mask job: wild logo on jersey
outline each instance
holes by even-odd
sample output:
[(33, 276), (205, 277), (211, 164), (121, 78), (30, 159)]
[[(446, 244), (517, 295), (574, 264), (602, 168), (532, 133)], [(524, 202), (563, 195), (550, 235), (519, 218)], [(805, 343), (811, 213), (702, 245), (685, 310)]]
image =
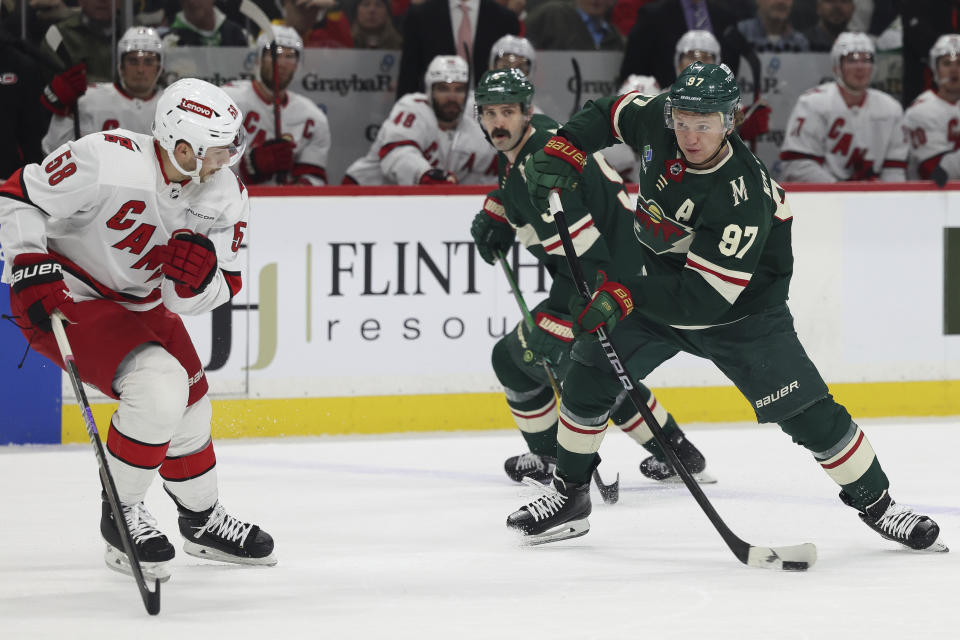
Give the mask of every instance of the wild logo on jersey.
[(680, 248), (681, 243), (686, 246), (691, 233), (691, 228), (665, 216), (663, 208), (655, 200), (646, 198), (640, 195), (637, 202), (636, 217), (634, 224), (634, 233), (639, 241), (657, 254), (669, 252), (676, 252), (686, 250)]

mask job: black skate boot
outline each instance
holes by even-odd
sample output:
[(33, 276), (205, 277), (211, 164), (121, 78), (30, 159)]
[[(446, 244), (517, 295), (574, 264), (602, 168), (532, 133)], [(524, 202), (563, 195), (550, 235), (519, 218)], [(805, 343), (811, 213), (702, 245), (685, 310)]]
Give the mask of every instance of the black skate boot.
[(532, 453), (525, 453), (521, 455), (508, 458), (504, 464), (505, 471), (510, 478), (516, 482), (521, 482), (524, 477), (530, 477), (541, 483), (548, 483), (552, 478), (556, 463), (556, 458)]
[[(155, 579), (165, 583), (171, 576), (167, 563), (175, 557), (175, 549), (164, 534), (157, 527), (157, 521), (146, 509), (143, 502), (132, 505), (121, 505), (125, 520), (134, 543), (135, 552), (145, 578), (151, 584)], [(101, 534), (107, 544), (104, 559), (109, 568), (127, 575), (133, 575), (110, 505), (104, 497), (102, 504), (102, 513), (100, 526)]]
[(540, 495), (507, 517), (507, 526), (522, 533), (525, 544), (536, 545), (585, 535), (589, 530), (589, 523), (587, 519), (592, 510), (590, 495), (590, 481), (577, 485), (570, 484), (555, 473), (552, 484), (543, 484), (527, 477), (522, 481), (540, 491)]
[(180, 532), (185, 539), (184, 551), (192, 556), (232, 563), (273, 566), (278, 562), (273, 554), (274, 543), (272, 537), (256, 525), (243, 522), (228, 514), (218, 500), (213, 507), (202, 512), (193, 512), (178, 504)]
[[(715, 478), (705, 471), (706, 461), (703, 455), (685, 436), (681, 429), (677, 429), (667, 437), (669, 444), (685, 467), (699, 484), (711, 484), (717, 482)], [(646, 477), (660, 482), (669, 483), (682, 482), (670, 463), (662, 452), (656, 455), (652, 455), (641, 462), (639, 467), (642, 474)]]
[[(885, 490), (879, 499), (858, 513), (861, 520), (885, 539), (903, 544), (909, 548), (920, 551), (943, 552), (949, 551), (946, 545), (938, 539), (940, 531), (938, 524), (929, 517), (915, 513), (912, 508), (896, 503)], [(853, 506), (850, 496), (841, 490), (839, 499), (847, 505)]]

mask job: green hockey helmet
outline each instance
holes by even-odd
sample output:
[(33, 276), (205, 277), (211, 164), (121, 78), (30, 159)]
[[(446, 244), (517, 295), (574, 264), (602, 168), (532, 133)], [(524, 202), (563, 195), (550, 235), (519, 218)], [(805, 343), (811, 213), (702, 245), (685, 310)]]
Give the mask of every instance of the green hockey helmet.
[(481, 78), (475, 91), (475, 100), (478, 110), (483, 106), (488, 105), (520, 103), (523, 107), (524, 112), (528, 111), (534, 95), (534, 88), (523, 72), (515, 68), (488, 70)]
[(724, 128), (729, 131), (734, 127), (736, 113), (740, 104), (740, 91), (733, 73), (724, 63), (719, 65), (699, 62), (695, 62), (686, 67), (670, 88), (669, 97), (665, 102), (664, 111), (666, 127), (674, 129), (673, 109), (704, 114), (721, 112)]

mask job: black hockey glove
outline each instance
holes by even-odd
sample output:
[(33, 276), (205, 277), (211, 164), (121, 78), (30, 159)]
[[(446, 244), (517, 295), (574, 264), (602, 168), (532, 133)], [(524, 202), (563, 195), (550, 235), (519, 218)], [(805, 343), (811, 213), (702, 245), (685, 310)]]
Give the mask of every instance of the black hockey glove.
[(506, 222), (492, 216), (484, 211), (480, 211), (475, 217), (471, 227), (471, 234), (474, 239), (477, 250), (483, 260), (490, 265), (495, 264), (497, 254), (505, 254), (513, 245), (515, 238), (515, 230)]
[(419, 184), (426, 185), (442, 185), (457, 184), (457, 180), (456, 176), (446, 171), (439, 169), (430, 169), (422, 174), (419, 180)]
[(931, 179), (938, 187), (943, 188), (946, 184), (948, 180), (948, 175), (942, 167), (938, 165), (939, 166), (935, 167), (931, 173)]

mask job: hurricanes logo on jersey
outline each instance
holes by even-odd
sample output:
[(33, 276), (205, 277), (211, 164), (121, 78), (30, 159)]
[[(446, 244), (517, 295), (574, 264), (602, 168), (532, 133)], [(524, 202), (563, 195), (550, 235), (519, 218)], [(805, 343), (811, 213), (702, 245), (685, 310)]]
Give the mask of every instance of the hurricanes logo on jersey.
[(691, 237), (691, 229), (676, 221), (666, 217), (662, 207), (652, 199), (644, 198), (641, 194), (638, 198), (634, 228), (635, 235), (640, 242), (658, 254), (673, 251), (685, 251)]

